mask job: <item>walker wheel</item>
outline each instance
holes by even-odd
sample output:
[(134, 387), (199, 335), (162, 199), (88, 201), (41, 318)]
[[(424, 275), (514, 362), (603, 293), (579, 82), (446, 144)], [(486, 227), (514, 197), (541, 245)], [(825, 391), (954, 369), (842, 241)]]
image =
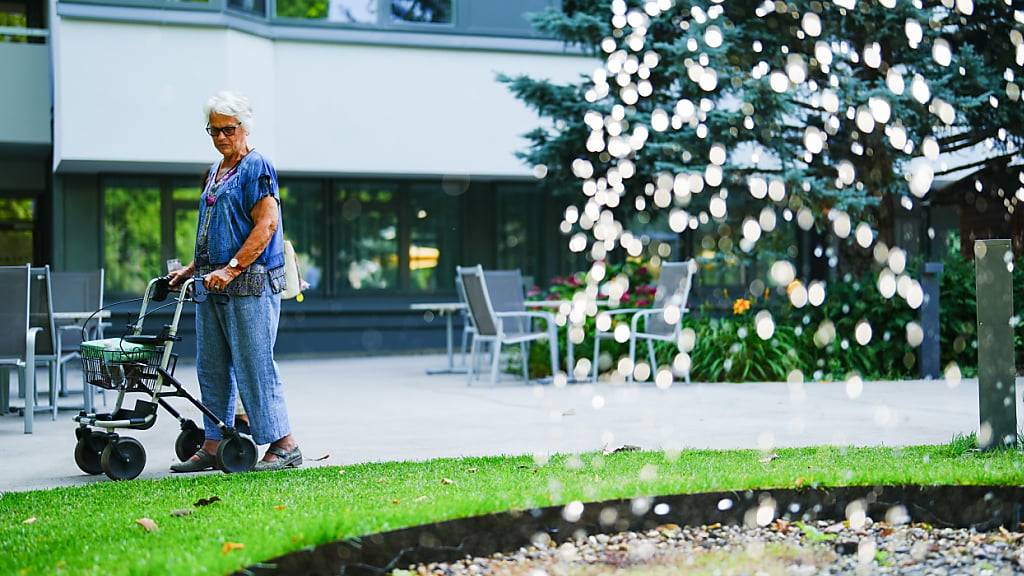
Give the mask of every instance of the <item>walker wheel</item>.
[(250, 471), (255, 467), (258, 455), (257, 447), (254, 441), (249, 437), (233, 434), (222, 439), (218, 446), (217, 459), (218, 466), (226, 473), (234, 473)]
[(102, 453), (101, 460), (101, 466), (106, 475), (113, 480), (128, 480), (136, 478), (144, 469), (146, 462), (146, 454), (143, 445), (132, 437), (118, 437), (107, 444)]
[(184, 462), (191, 458), (201, 447), (205, 439), (205, 434), (203, 429), (198, 427), (193, 421), (187, 420), (182, 424), (182, 428), (175, 442), (175, 452), (180, 461)]
[(103, 452), (109, 441), (109, 437), (105, 434), (90, 431), (86, 433), (77, 441), (74, 452), (75, 461), (79, 468), (84, 472), (91, 475), (96, 475), (102, 473), (101, 457)]

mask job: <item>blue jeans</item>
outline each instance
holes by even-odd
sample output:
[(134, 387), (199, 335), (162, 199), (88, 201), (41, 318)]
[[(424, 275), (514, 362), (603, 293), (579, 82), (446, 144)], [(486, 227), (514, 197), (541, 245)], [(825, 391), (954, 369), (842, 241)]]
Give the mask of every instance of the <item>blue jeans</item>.
[[(269, 444), (291, 433), (283, 390), (277, 365), (273, 358), (280, 313), (280, 296), (271, 292), (268, 284), (263, 296), (230, 296), (211, 294), (196, 307), (197, 354), (197, 371), (203, 403), (227, 424), (233, 425), (237, 393), (249, 417), (253, 438), (257, 444)], [(209, 440), (221, 440), (221, 431), (210, 418), (204, 417), (205, 438)]]

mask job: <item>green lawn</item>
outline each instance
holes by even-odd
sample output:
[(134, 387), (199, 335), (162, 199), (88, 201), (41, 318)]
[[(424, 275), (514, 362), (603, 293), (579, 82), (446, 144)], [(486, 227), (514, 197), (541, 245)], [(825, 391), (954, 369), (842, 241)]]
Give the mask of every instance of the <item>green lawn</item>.
[[(540, 466), (530, 457), (444, 459), (418, 463), (378, 463), (232, 476), (215, 473), (153, 481), (101, 482), (89, 486), (0, 495), (0, 574), (220, 574), (303, 547), (341, 538), (459, 517), (581, 500), (590, 501), (639, 496), (753, 488), (890, 484), (1024, 484), (1024, 453), (1012, 451), (975, 453), (964, 440), (947, 445), (897, 449), (826, 447), (778, 450), (773, 458), (756, 451), (685, 451), (677, 455), (658, 452), (636, 452), (607, 455), (557, 456)], [(159, 530), (148, 532), (135, 521), (143, 517), (155, 520)], [(194, 503), (217, 496), (220, 501), (198, 508)], [(171, 512), (184, 509), (192, 512), (178, 517)]]

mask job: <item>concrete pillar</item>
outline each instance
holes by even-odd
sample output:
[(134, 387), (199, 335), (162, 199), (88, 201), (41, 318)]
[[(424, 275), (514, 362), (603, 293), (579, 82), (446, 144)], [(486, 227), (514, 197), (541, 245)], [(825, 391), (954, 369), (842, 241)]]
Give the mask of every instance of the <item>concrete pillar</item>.
[(1017, 431), (1015, 397), (1015, 358), (1013, 340), (1013, 329), (1009, 321), (1013, 313), (1012, 274), (1013, 255), (1011, 241), (1007, 239), (975, 241), (977, 319), (978, 327), (978, 365), (980, 424), (978, 439), (979, 447), (985, 449), (1015, 443)]

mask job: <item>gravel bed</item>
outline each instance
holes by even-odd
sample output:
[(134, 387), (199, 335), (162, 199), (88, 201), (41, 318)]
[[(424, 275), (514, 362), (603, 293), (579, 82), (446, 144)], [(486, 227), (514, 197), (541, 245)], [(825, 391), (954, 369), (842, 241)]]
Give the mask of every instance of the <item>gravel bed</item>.
[(1007, 531), (981, 532), (964, 529), (934, 528), (926, 524), (892, 525), (866, 518), (855, 528), (848, 523), (815, 522), (804, 524), (777, 520), (766, 527), (719, 526), (681, 527), (669, 523), (644, 533), (626, 532), (610, 535), (595, 535), (560, 543), (550, 542), (544, 534), (534, 538), (534, 545), (509, 553), (480, 558), (467, 558), (456, 562), (416, 565), (392, 572), (396, 576), (425, 574), (460, 575), (559, 576), (706, 574), (768, 574), (791, 575), (830, 574), (985, 575), (1024, 574), (1024, 533)]

